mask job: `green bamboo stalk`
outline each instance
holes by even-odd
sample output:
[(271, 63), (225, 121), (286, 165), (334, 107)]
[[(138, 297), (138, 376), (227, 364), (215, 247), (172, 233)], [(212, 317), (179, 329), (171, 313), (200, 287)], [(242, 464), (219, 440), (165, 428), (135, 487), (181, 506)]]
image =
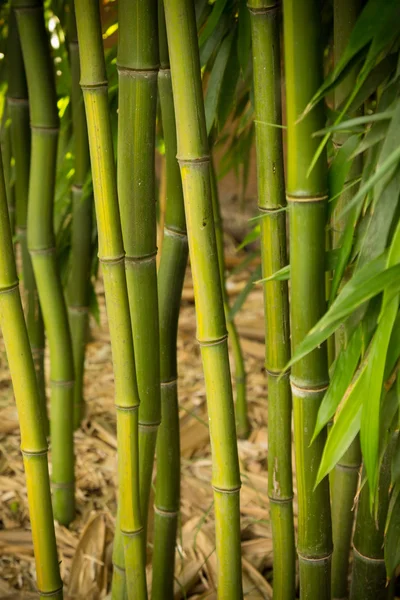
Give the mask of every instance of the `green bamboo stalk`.
[(11, 136), (9, 114), (7, 102), (4, 107), (0, 132), (0, 141), (5, 181), (8, 207), (11, 229), (13, 236), (15, 231), (15, 188), (11, 181), (11, 163), (12, 153)]
[(394, 449), (396, 445), (396, 436), (393, 437), (388, 446), (381, 466), (377, 499), (378, 505), (377, 518), (371, 513), (369, 504), (370, 496), (368, 481), (362, 487), (358, 503), (356, 522), (353, 543), (353, 565), (350, 595), (350, 600), (392, 600), (394, 596), (392, 585), (387, 585), (384, 555), (384, 532), (389, 503), (389, 489), (391, 478), (391, 462)]
[(156, 238), (155, 167), (155, 127), (157, 100), (158, 49), (157, 32), (157, 0), (120, 0), (118, 5), (119, 15), (118, 71), (119, 77), (118, 162), (118, 194), (123, 238), (126, 255), (125, 262), (137, 370), (138, 386), (140, 399), (139, 418), (140, 495), (142, 516), (146, 531), (147, 518), (158, 426), (161, 420), (158, 309), (156, 257), (157, 253)]
[(196, 306), (197, 326), (197, 337), (201, 347), (207, 397), (213, 465), (212, 483), (214, 491), (214, 500), (216, 527), (216, 552), (218, 563), (218, 598), (233, 600), (242, 598), (240, 527), (240, 476), (237, 450), (235, 421), (227, 341), (227, 336), (212, 207), (209, 154), (204, 109), (194, 4), (192, 0), (165, 0), (164, 4), (171, 64), (171, 71), (177, 127), (178, 153), (182, 179), (190, 254)]
[(53, 225), (53, 214), (58, 128), (58, 114), (53, 71), (44, 19), (43, 4), (42, 0), (14, 0), (28, 86), (32, 140), (28, 208), (28, 246), (31, 257), (50, 348), (51, 380), (51, 430), (53, 505), (55, 519), (67, 526), (75, 517), (74, 487), (73, 410), (73, 391), (74, 379), (72, 349), (66, 307), (57, 263)]
[(79, 48), (73, 2), (69, 3), (68, 26), (69, 53), (71, 72), (71, 96), (74, 148), (75, 156), (75, 172), (72, 193), (73, 208), (70, 271), (67, 289), (68, 310), (73, 350), (75, 375), (74, 396), (74, 427), (78, 428), (82, 419), (84, 408), (83, 385), (85, 354), (89, 321), (90, 287), (90, 276), (92, 252), (92, 214), (93, 196), (84, 192), (84, 185), (90, 169), (90, 156), (84, 103), (80, 83)]
[[(325, 311), (325, 272), (324, 263), (327, 204), (326, 155), (322, 154), (312, 171), (307, 173), (319, 141), (311, 135), (324, 126), (324, 111), (321, 103), (299, 122), (299, 118), (313, 95), (322, 83), (321, 52), (319, 41), (320, 25), (320, 8), (318, 0), (283, 0), (288, 149), (287, 188), (290, 222), (291, 310), (292, 345), (294, 350)], [(291, 382), (293, 402), (298, 500), (298, 551), (300, 571), (300, 597), (304, 600), (323, 600), (331, 598), (331, 585), (330, 576), (332, 547), (329, 484), (327, 477), (313, 490), (327, 433), (323, 431), (310, 446), (320, 403), (328, 385), (328, 374), (326, 344), (320, 347), (297, 362), (292, 367)]]
[(11, 8), (9, 20), (9, 67), (7, 100), (11, 123), (11, 131), (12, 147), (15, 164), (16, 227), (16, 231), (21, 250), (23, 283), (23, 301), (29, 338), (36, 371), (41, 402), (42, 417), (45, 425), (45, 434), (49, 434), (49, 427), (46, 404), (44, 361), (44, 349), (45, 343), (44, 326), (32, 264), (27, 245), (27, 222), (29, 183), (31, 140), (28, 92), (22, 54), (17, 25), (15, 11)]
[(84, 98), (87, 122), (99, 245), (99, 257), (102, 267), (113, 359), (115, 386), (115, 401), (117, 412), (118, 473), (119, 479), (119, 522), (123, 540), (128, 599), (143, 600), (147, 598), (145, 570), (145, 551), (140, 504), (139, 482), (138, 419), (139, 397), (136, 378), (135, 361), (124, 260), (124, 252), (117, 194), (111, 125), (109, 116), (108, 89), (103, 47), (99, 5), (91, 0), (76, 0), (75, 5), (78, 36), (80, 47), (81, 83)]
[(163, 247), (158, 274), (160, 337), (160, 360), (161, 404), (162, 418), (157, 441), (157, 471), (155, 505), (152, 594), (152, 600), (168, 600), (173, 598), (175, 555), (175, 548), (180, 501), (180, 440), (177, 383), (177, 337), (180, 303), (188, 255), (188, 247), (181, 176), (178, 162), (176, 158), (177, 152), (176, 125), (163, 2), (160, 0), (158, 20), (159, 28), (160, 69), (158, 77), (158, 85), (165, 145), (166, 175), (166, 203), (164, 227)]
[(38, 390), (34, 366), (19, 291), (9, 219), (3, 170), (0, 158), (0, 323), (5, 344), (18, 412), (21, 432), (21, 446), (26, 476), (29, 509), (36, 566), (37, 587), (40, 599), (51, 597), (57, 599), (63, 599), (63, 588), (60, 576), (53, 519), (47, 458), (47, 445), (42, 418), (41, 399)]
[[(293, 599), (295, 594), (295, 551), (291, 451), (291, 422), (292, 404), (289, 375), (283, 371), (290, 357), (289, 308), (287, 282), (271, 281), (264, 284), (264, 306), (266, 329), (266, 349), (265, 364), (268, 377), (268, 438), (269, 442), (268, 463), (269, 468), (268, 487), (274, 551), (273, 586), (275, 599), (286, 600)], [(283, 163), (283, 147), (281, 131), (265, 123), (281, 125), (281, 78), (280, 63), (279, 4), (266, 0), (250, 0), (249, 5), (251, 19), (255, 113), (258, 192), (261, 221), (261, 249), (263, 277), (267, 278), (287, 264), (286, 247), (286, 213), (281, 210), (286, 205)]]
[(224, 301), (224, 307), (227, 329), (234, 356), (236, 391), (236, 404), (235, 409), (237, 433), (238, 437), (243, 439), (247, 438), (250, 431), (250, 425), (248, 417), (247, 401), (246, 396), (246, 375), (244, 361), (240, 343), (240, 339), (233, 318), (229, 317), (230, 308), (229, 299), (226, 288), (225, 273), (224, 241), (223, 236), (223, 223), (220, 208), (217, 179), (212, 158), (211, 157), (210, 168), (211, 185), (212, 193), (213, 213), (216, 237), (220, 277), (222, 290)]
[[(333, 553), (332, 560), (332, 596), (334, 600), (345, 599), (348, 595), (348, 579), (349, 559), (354, 517), (353, 507), (357, 488), (361, 458), (360, 442), (358, 435), (336, 466), (331, 476)], [(360, 0), (334, 0), (334, 61), (336, 65), (345, 50), (360, 10), (361, 4)], [(342, 236), (346, 223), (341, 214), (344, 208), (357, 190), (353, 188), (343, 192), (338, 201), (332, 216), (332, 248), (339, 248), (342, 242)], [(356, 82), (358, 72), (357, 65), (335, 89), (335, 103), (337, 107), (346, 99), (351, 92)], [(362, 154), (353, 160), (348, 179), (358, 178), (362, 170)], [(340, 353), (346, 342), (346, 328), (342, 327), (333, 339), (335, 340), (336, 354)], [(334, 145), (338, 150), (349, 136), (345, 133), (340, 133), (333, 136)]]

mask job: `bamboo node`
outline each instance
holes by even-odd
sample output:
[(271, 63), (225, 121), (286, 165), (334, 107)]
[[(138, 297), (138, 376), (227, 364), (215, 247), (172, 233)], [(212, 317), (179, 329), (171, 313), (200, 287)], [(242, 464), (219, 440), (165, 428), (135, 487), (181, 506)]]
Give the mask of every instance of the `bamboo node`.
[(16, 105), (29, 106), (29, 100), (26, 98), (21, 98), (8, 96), (7, 99), (8, 104), (11, 105)]
[(272, 13), (280, 8), (280, 3), (279, 1), (267, 6), (259, 7), (254, 7), (250, 4), (252, 3), (247, 3), (247, 7), (250, 13), (256, 15), (260, 15)]
[(42, 591), (39, 589), (37, 589), (37, 591), (40, 596), (49, 597), (56, 596), (60, 594), (61, 591), (62, 593), (63, 587), (63, 583), (59, 588), (55, 590), (50, 592), (46, 592)]
[(59, 127), (50, 127), (34, 125), (31, 121), (30, 125), (32, 132), (39, 132), (52, 135), (58, 135), (59, 131)]
[(332, 552), (330, 552), (325, 555), (318, 557), (307, 556), (303, 554), (298, 550), (297, 549), (297, 553), (300, 561), (301, 560), (304, 562), (315, 562), (313, 563), (319, 562), (323, 562), (330, 561), (332, 557)]
[(165, 226), (164, 229), (164, 235), (169, 235), (167, 236), (183, 239), (187, 241), (187, 235), (186, 231), (175, 229)]
[(175, 378), (168, 380), (164, 381), (160, 381), (160, 386), (163, 387), (173, 387), (177, 385), (177, 379), (175, 376)]
[(7, 286), (1, 287), (0, 288), (0, 294), (5, 294), (9, 293), (13, 291), (19, 287), (19, 281), (17, 281)]
[(289, 497), (282, 498), (278, 498), (271, 495), (268, 495), (268, 498), (271, 503), (276, 504), (291, 504), (293, 501), (294, 497), (293, 495)]
[(68, 312), (72, 313), (81, 314), (88, 314), (89, 312), (89, 307), (85, 306), (81, 306), (77, 305), (76, 306), (72, 305), (74, 306), (68, 306)]
[(55, 253), (56, 252), (56, 248), (54, 247), (51, 247), (47, 248), (41, 248), (35, 249), (33, 248), (29, 248), (29, 253), (32, 255), (50, 255)]
[(75, 486), (75, 478), (74, 480), (67, 482), (54, 482), (52, 479), (52, 488), (55, 489), (73, 489)]
[(48, 451), (48, 448), (36, 450), (31, 450), (23, 449), (21, 446), (20, 450), (23, 457), (37, 457), (47, 455)]
[(113, 569), (118, 571), (123, 574), (127, 573), (126, 572), (125, 568), (122, 567), (113, 562)]
[(134, 531), (125, 531), (121, 529), (122, 536), (123, 535), (131, 538), (136, 537), (142, 534), (145, 528), (141, 527), (140, 528)]
[(326, 201), (328, 199), (328, 195), (327, 194), (314, 196), (295, 196), (287, 194), (286, 193), (286, 198), (288, 202), (295, 203), (314, 203)]
[(284, 205), (278, 205), (274, 207), (266, 207), (258, 205), (258, 208), (259, 212), (263, 213), (263, 215), (275, 214), (276, 213), (285, 212), (288, 208)]
[(73, 192), (81, 192), (84, 186), (81, 184), (76, 184), (76, 183), (71, 186), (72, 193)]
[(171, 77), (171, 70), (169, 65), (167, 66), (165, 66), (161, 64), (159, 71), (159, 76)]
[(115, 264), (120, 262), (124, 260), (125, 258), (125, 254), (121, 254), (113, 257), (104, 256), (102, 257), (98, 256), (100, 262), (103, 263)]
[(74, 380), (62, 381), (50, 380), (51, 386), (57, 387), (68, 388), (73, 388), (75, 383), (75, 381)]
[(182, 165), (188, 164), (189, 165), (193, 165), (207, 163), (207, 165), (210, 161), (210, 157), (209, 155), (205, 155), (200, 157), (192, 158), (188, 158), (180, 157), (177, 154), (176, 158), (179, 164)]
[(179, 512), (180, 511), (171, 511), (159, 508), (154, 503), (154, 511), (161, 516), (169, 518), (175, 518), (178, 516)]
[(144, 430), (147, 432), (155, 432), (157, 431), (160, 424), (161, 424), (161, 420), (159, 420), (159, 421), (151, 423), (143, 423), (139, 422), (138, 426), (139, 430)]
[(276, 378), (289, 377), (290, 375), (290, 369), (285, 370), (287, 371), (277, 370), (273, 370), (266, 367), (264, 367), (265, 369), (266, 374), (271, 377), (278, 377)]
[(125, 256), (125, 262), (129, 264), (130, 263), (137, 263), (154, 261), (157, 255), (157, 248), (156, 250), (150, 253), (144, 255), (138, 256)]
[(228, 338), (228, 333), (227, 333), (222, 336), (213, 340), (200, 340), (198, 337), (197, 340), (198, 342), (201, 347), (206, 347), (215, 346), (225, 342)]
[(212, 485), (214, 492), (224, 494), (235, 494), (241, 491), (241, 482), (239, 485), (233, 488), (228, 489), (220, 488), (214, 485)]
[(125, 412), (136, 411), (138, 410), (139, 406), (138, 404), (137, 404), (133, 406), (127, 406), (117, 405), (116, 403), (115, 407), (117, 411)]
[(385, 563), (384, 558), (377, 558), (369, 557), (365, 555), (358, 551), (356, 547), (353, 544), (353, 552), (357, 554), (361, 560), (372, 563), (377, 564), (381, 564)]
[(143, 77), (144, 79), (151, 78), (156, 78), (158, 74), (159, 69), (159, 65), (152, 67), (148, 67), (144, 69), (140, 69), (119, 65), (117, 62), (117, 69), (119, 74), (124, 74), (133, 77), (138, 77), (136, 76)]
[(80, 86), (83, 91), (87, 91), (106, 88), (107, 90), (108, 88), (108, 83), (106, 80), (104, 81), (92, 83), (88, 83), (80, 82)]
[(300, 387), (297, 385), (291, 380), (291, 386), (292, 392), (296, 394), (296, 395), (304, 398), (310, 396), (314, 394), (319, 394), (324, 392), (328, 389), (329, 385), (325, 384), (321, 386), (310, 388), (304, 387)]

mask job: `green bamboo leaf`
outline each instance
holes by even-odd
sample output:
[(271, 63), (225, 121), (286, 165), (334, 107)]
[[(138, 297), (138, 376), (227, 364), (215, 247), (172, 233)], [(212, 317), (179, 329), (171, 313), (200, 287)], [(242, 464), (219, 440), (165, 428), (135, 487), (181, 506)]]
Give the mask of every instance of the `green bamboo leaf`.
[(388, 379), (393, 373), (398, 362), (400, 357), (400, 313), (398, 313), (393, 328), (387, 352), (384, 379)]
[(224, 75), (222, 86), (222, 92), (219, 98), (217, 113), (217, 122), (219, 131), (222, 130), (234, 106), (236, 90), (240, 74), (240, 68), (235, 41), (231, 47), (230, 54)]
[(260, 225), (257, 225), (249, 231), (246, 235), (242, 242), (237, 246), (236, 251), (238, 251), (244, 248), (250, 244), (258, 240), (260, 236)]
[[(373, 345), (379, 349), (372, 356), (368, 370), (371, 374), (369, 389), (363, 408), (361, 428), (361, 445), (364, 463), (368, 477), (371, 496), (370, 500), (372, 505), (373, 496), (378, 480), (378, 471), (377, 473), (379, 442), (379, 410), (387, 353), (392, 331), (398, 311), (399, 300), (398, 288), (394, 281), (384, 290), (381, 313), (378, 320), (378, 327), (373, 339)], [(396, 229), (387, 259), (387, 267), (400, 266), (400, 222)]]
[(220, 47), (213, 65), (210, 76), (205, 97), (205, 109), (207, 129), (207, 133), (209, 134), (215, 122), (217, 115), (217, 109), (221, 91), (222, 89), (222, 84), (229, 57), (234, 36), (233, 32), (224, 38), (224, 39)]
[(338, 356), (330, 383), (327, 391), (323, 399), (318, 412), (315, 428), (311, 444), (320, 432), (332, 418), (344, 395), (353, 377), (361, 354), (363, 342), (363, 332), (362, 327), (360, 324), (351, 337), (347, 346)]
[(400, 562), (400, 485), (398, 482), (394, 488), (390, 501), (386, 525), (386, 532), (384, 548), (384, 552), (387, 576), (389, 580), (394, 574)]
[[(362, 116), (347, 120), (325, 128), (314, 133), (312, 137), (320, 136), (326, 133), (330, 133), (338, 131), (346, 130), (350, 130), (357, 126), (376, 122), (383, 121), (391, 120), (395, 114), (395, 110), (393, 110), (380, 113), (376, 113), (369, 115)], [(361, 128), (360, 131), (364, 131)]]
[(290, 265), (286, 265), (274, 273), (270, 276), (256, 281), (255, 283), (257, 284), (264, 283), (271, 281), (282, 281), (289, 280), (290, 278)]
[[(390, 124), (380, 152), (377, 164), (377, 169), (378, 171), (392, 153), (398, 149), (399, 145), (398, 134), (400, 126), (400, 99), (398, 99), (394, 110), (393, 117)], [(375, 206), (379, 199), (384, 188), (390, 180), (396, 169), (397, 165), (395, 162), (392, 167), (387, 172), (377, 183), (374, 190), (374, 202)]]
[(381, 256), (368, 264), (356, 274), (352, 278), (343, 288), (341, 292), (327, 312), (307, 335), (295, 350), (292, 358), (286, 366), (285, 370), (325, 341), (351, 313), (368, 300), (384, 290), (389, 285), (398, 291), (400, 287), (400, 265), (385, 268), (386, 256)]
[(235, 318), (235, 316), (239, 311), (241, 309), (249, 294), (252, 291), (255, 281), (260, 278), (261, 272), (261, 265), (258, 265), (257, 267), (243, 289), (237, 297), (229, 312), (228, 316), (228, 320), (231, 321)]
[(222, 39), (226, 34), (228, 30), (230, 19), (228, 15), (222, 15), (222, 16), (217, 25), (210, 36), (204, 44), (200, 49), (200, 64), (202, 68), (207, 65), (214, 53), (221, 43)]
[(397, 436), (397, 438), (392, 458), (391, 471), (391, 484), (398, 486), (400, 492), (400, 436)]
[(348, 179), (348, 177), (352, 164), (350, 159), (356, 148), (359, 143), (359, 135), (354, 135), (349, 137), (336, 153), (328, 171), (328, 182), (330, 201), (334, 198), (338, 198), (342, 192)]
[(385, 138), (385, 137), (389, 124), (388, 122), (379, 122), (374, 124), (371, 128), (366, 134), (361, 142), (353, 154), (351, 158), (353, 158), (358, 155), (366, 152), (369, 148), (373, 146)]
[(210, 15), (203, 29), (200, 34), (199, 39), (199, 46), (201, 47), (205, 43), (212, 33), (218, 24), (227, 3), (227, 0), (217, 0), (214, 4)]

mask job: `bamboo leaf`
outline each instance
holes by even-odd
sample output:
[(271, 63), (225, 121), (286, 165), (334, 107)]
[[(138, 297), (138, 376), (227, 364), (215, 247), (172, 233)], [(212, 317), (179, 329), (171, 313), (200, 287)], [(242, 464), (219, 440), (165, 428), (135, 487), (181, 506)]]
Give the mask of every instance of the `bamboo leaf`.
[(238, 251), (242, 249), (259, 239), (260, 235), (260, 225), (256, 225), (255, 227), (250, 230), (250, 232), (248, 232), (243, 240), (236, 249)]
[(380, 113), (376, 113), (369, 115), (362, 116), (347, 120), (325, 128), (314, 133), (313, 137), (322, 135), (326, 133), (330, 133), (338, 131), (346, 130), (350, 130), (357, 126), (381, 121), (386, 121), (392, 119), (396, 112), (392, 110)]
[(385, 538), (384, 551), (385, 561), (388, 580), (393, 576), (400, 562), (400, 484), (397, 483), (393, 491), (389, 506), (386, 528), (387, 530)]
[(394, 72), (396, 68), (398, 58), (397, 53), (393, 53), (384, 57), (371, 71), (347, 108), (347, 113), (352, 114), (361, 107), (364, 103), (390, 76)]
[(362, 350), (363, 338), (362, 326), (358, 326), (352, 336), (346, 348), (338, 355), (330, 384), (319, 408), (315, 429), (311, 443), (312, 443), (320, 432), (326, 425), (333, 416), (353, 378)]
[(225, 37), (219, 50), (212, 68), (205, 98), (205, 109), (207, 129), (207, 133), (209, 134), (216, 119), (219, 99), (222, 88), (222, 84), (229, 57), (231, 47), (234, 35), (233, 31), (232, 33)]
[(227, 0), (217, 0), (214, 4), (210, 15), (203, 29), (200, 34), (199, 39), (199, 46), (201, 47), (205, 43), (212, 33), (217, 25), (221, 17), (227, 3)]
[(251, 46), (251, 27), (249, 11), (248, 9), (246, 0), (240, 0), (239, 8), (238, 29), (237, 49), (237, 53), (242, 73), (245, 73), (249, 65)]
[(260, 277), (261, 273), (261, 265), (259, 265), (254, 271), (252, 275), (246, 284), (246, 285), (237, 297), (232, 307), (229, 312), (228, 316), (228, 320), (232, 321), (243, 305), (247, 298), (250, 292), (252, 291), (254, 283)]
[(219, 98), (217, 114), (218, 129), (221, 130), (224, 126), (234, 105), (235, 95), (240, 73), (240, 67), (235, 42), (231, 45), (231, 49), (222, 84), (222, 92)]

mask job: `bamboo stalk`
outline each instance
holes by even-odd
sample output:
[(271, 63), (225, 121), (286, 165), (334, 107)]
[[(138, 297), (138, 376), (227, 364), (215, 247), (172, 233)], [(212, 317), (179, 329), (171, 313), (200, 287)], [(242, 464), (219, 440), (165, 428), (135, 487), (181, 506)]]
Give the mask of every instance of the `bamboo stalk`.
[(9, 219), (3, 170), (0, 158), (0, 323), (5, 344), (18, 412), (21, 434), (21, 446), (26, 476), (29, 510), (36, 567), (37, 586), (41, 600), (50, 596), (56, 599), (62, 599), (63, 591), (59, 568), (52, 509), (47, 458), (47, 445), (42, 418), (41, 403), (22, 306), (15, 263)]
[(71, 251), (71, 266), (67, 290), (69, 321), (71, 331), (75, 374), (74, 397), (74, 427), (78, 428), (82, 419), (84, 408), (83, 384), (85, 353), (89, 321), (91, 254), (92, 250), (92, 210), (93, 196), (84, 192), (84, 185), (90, 169), (90, 158), (84, 102), (80, 84), (79, 48), (73, 2), (68, 5), (69, 9), (68, 31), (71, 74), (71, 96), (73, 131), (75, 158), (75, 172), (72, 190), (73, 209)]
[[(313, 95), (322, 83), (321, 52), (319, 43), (320, 23), (320, 8), (318, 0), (283, 0), (288, 149), (287, 190), (290, 221), (291, 305), (292, 346), (294, 350), (325, 311), (325, 277), (324, 260), (327, 205), (326, 156), (322, 155), (312, 171), (307, 173), (319, 142), (311, 135), (324, 125), (324, 116), (322, 103), (313, 109), (304, 119), (298, 120)], [(329, 483), (326, 477), (314, 491), (315, 480), (326, 437), (325, 431), (310, 445), (319, 407), (328, 384), (328, 377), (326, 345), (323, 345), (294, 364), (291, 377), (293, 403), (298, 499), (298, 552), (300, 568), (300, 596), (302, 600), (329, 599), (331, 595), (330, 573), (332, 548)]]
[(0, 132), (0, 140), (5, 181), (7, 199), (11, 230), (13, 235), (15, 231), (15, 187), (11, 181), (11, 163), (12, 153), (11, 136), (9, 114), (7, 102), (4, 107)]
[(214, 222), (215, 228), (218, 257), (221, 284), (224, 301), (224, 307), (227, 329), (234, 356), (236, 391), (236, 404), (235, 409), (237, 433), (238, 437), (243, 439), (247, 438), (250, 431), (246, 394), (246, 375), (244, 361), (238, 333), (233, 319), (229, 317), (230, 308), (225, 279), (225, 263), (224, 250), (223, 225), (219, 202), (218, 187), (214, 164), (211, 158), (210, 167), (210, 171)]
[(194, 4), (192, 0), (165, 0), (164, 4), (171, 64), (171, 71), (177, 127), (178, 153), (182, 179), (189, 246), (196, 306), (197, 334), (201, 349), (207, 395), (213, 465), (212, 483), (214, 491), (214, 500), (216, 527), (216, 552), (218, 563), (218, 598), (233, 600), (242, 598), (239, 491), (240, 481), (234, 412), (227, 341), (227, 336), (212, 207), (209, 154), (205, 120)]
[(188, 247), (181, 176), (178, 162), (176, 158), (177, 152), (176, 125), (163, 4), (160, 0), (158, 20), (159, 28), (160, 69), (158, 77), (158, 85), (165, 145), (166, 189), (166, 201), (164, 225), (163, 248), (158, 275), (160, 334), (160, 367), (162, 419), (158, 434), (157, 447), (157, 471), (155, 505), (152, 594), (152, 600), (162, 600), (173, 598), (174, 580), (175, 548), (180, 501), (180, 446), (179, 415), (177, 385), (177, 337), (180, 303), (188, 255)]
[[(287, 282), (271, 281), (264, 284), (264, 307), (266, 327), (266, 349), (265, 364), (268, 377), (268, 435), (269, 445), (268, 462), (269, 468), (268, 487), (274, 551), (273, 580), (274, 598), (282, 600), (294, 599), (295, 592), (295, 551), (291, 451), (291, 422), (292, 404), (289, 375), (283, 371), (290, 357), (289, 308)], [(281, 85), (280, 62), (279, 4), (262, 0), (252, 0), (248, 5), (250, 10), (252, 35), (254, 91), (256, 128), (257, 171), (259, 206), (261, 221), (261, 248), (263, 277), (269, 277), (287, 264), (286, 249), (286, 213), (281, 210), (286, 205), (283, 163), (283, 146), (281, 133), (278, 128), (265, 125), (266, 123), (281, 124)]]
[[(332, 595), (334, 600), (346, 599), (348, 593), (348, 579), (349, 559), (353, 529), (354, 513), (353, 508), (357, 487), (361, 462), (361, 451), (358, 435), (349, 448), (338, 463), (333, 471), (331, 480), (332, 508), (332, 532), (334, 549), (332, 559)], [(337, 65), (346, 47), (360, 11), (361, 4), (360, 0), (334, 0), (334, 60)], [(332, 216), (332, 248), (340, 247), (346, 222), (340, 214), (356, 192), (356, 187), (343, 192), (338, 201)], [(335, 103), (338, 107), (350, 94), (356, 82), (358, 72), (357, 65), (335, 89)], [(362, 170), (362, 154), (354, 159), (348, 176), (348, 180), (358, 177)], [(335, 338), (335, 345), (336, 355), (341, 351), (346, 343), (345, 327), (341, 327)], [(335, 135), (333, 139), (335, 147), (339, 149), (349, 136), (345, 133)]]
[(124, 252), (117, 194), (111, 127), (108, 102), (108, 89), (102, 40), (99, 5), (91, 0), (76, 0), (75, 5), (78, 35), (80, 47), (81, 83), (84, 98), (87, 122), (99, 245), (99, 257), (102, 267), (113, 359), (117, 416), (118, 471), (119, 481), (119, 522), (123, 540), (128, 598), (147, 599), (143, 528), (140, 508), (139, 477), (138, 419), (139, 397), (136, 378), (135, 363), (124, 260)]
[(368, 482), (365, 483), (360, 493), (358, 504), (355, 530), (353, 544), (353, 566), (351, 582), (350, 600), (392, 600), (394, 596), (393, 591), (393, 586), (387, 584), (384, 556), (384, 532), (389, 503), (389, 489), (391, 478), (391, 464), (393, 451), (396, 446), (397, 433), (390, 442), (383, 459), (380, 471), (379, 486), (377, 497), (378, 507), (377, 518), (370, 512), (370, 495)]
[(10, 62), (7, 99), (11, 122), (11, 131), (12, 147), (15, 164), (16, 227), (16, 231), (21, 250), (23, 283), (23, 301), (29, 338), (38, 382), (42, 414), (46, 436), (49, 431), (46, 402), (44, 363), (44, 349), (45, 343), (44, 326), (32, 264), (27, 245), (27, 221), (30, 165), (31, 137), (29, 118), (29, 107), (28, 92), (22, 54), (17, 25), (15, 11), (11, 8), (9, 22), (9, 57)]
[(157, 287), (156, 242), (157, 230), (155, 192), (155, 125), (157, 101), (158, 46), (157, 35), (157, 0), (137, 0), (134, 4), (129, 0), (120, 0), (118, 5), (119, 15), (118, 71), (119, 77), (118, 162), (118, 192), (124, 248), (126, 252), (125, 263), (137, 372), (138, 387), (140, 396), (139, 425), (140, 495), (142, 516), (146, 532), (147, 518), (158, 426), (161, 420), (158, 305)]
[(51, 436), (53, 499), (54, 516), (61, 524), (68, 525), (75, 515), (74, 487), (73, 410), (73, 359), (66, 307), (57, 263), (53, 225), (53, 213), (58, 127), (58, 114), (53, 72), (44, 21), (43, 2), (39, 0), (14, 0), (28, 86), (32, 139), (28, 208), (28, 246), (32, 261), (50, 349), (51, 377)]

